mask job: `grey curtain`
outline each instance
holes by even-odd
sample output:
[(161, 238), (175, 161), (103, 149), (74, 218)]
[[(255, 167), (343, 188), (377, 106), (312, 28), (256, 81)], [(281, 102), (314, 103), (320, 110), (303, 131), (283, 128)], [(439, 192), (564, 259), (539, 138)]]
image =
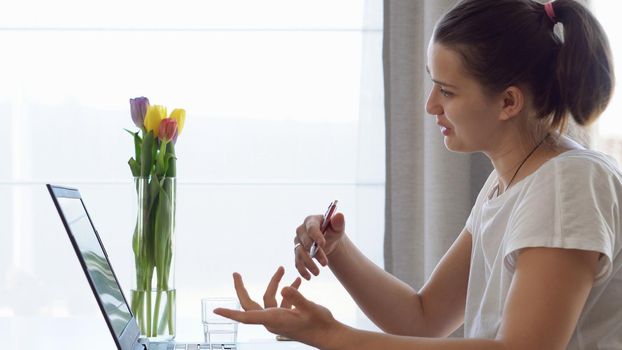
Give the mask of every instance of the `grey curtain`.
[(384, 249), (385, 269), (418, 290), (423, 284), (463, 227), (477, 194), (492, 168), (488, 159), (480, 154), (459, 154), (448, 151), (443, 144), (443, 137), (433, 117), (425, 113), (425, 101), (431, 86), (431, 82), (425, 70), (427, 45), (434, 25), (439, 17), (455, 4), (457, 0), (384, 0), (384, 27), (383, 56), (385, 91), (386, 169), (385, 244)]

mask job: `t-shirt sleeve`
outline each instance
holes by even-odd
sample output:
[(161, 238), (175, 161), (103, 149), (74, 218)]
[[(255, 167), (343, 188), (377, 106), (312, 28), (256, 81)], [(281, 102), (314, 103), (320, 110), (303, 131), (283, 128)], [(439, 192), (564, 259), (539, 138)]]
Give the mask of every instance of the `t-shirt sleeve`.
[(465, 224), (465, 228), (468, 232), (472, 234), (473, 232), (473, 220), (475, 205), (471, 210), (471, 211), (467, 219)]
[(615, 225), (619, 225), (619, 195), (615, 175), (604, 165), (594, 160), (578, 157), (569, 157), (545, 163), (521, 191), (520, 199), (508, 223), (508, 238), (504, 244), (504, 263), (509, 270), (514, 271), (517, 253), (520, 249), (530, 247), (544, 247), (588, 250), (602, 253), (596, 278), (596, 283), (605, 279), (611, 273), (616, 229)]

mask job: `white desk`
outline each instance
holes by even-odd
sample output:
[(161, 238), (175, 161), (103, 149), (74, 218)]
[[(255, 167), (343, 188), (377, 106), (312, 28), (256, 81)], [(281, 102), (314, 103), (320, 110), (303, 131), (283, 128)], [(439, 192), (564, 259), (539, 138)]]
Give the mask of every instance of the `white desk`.
[[(0, 317), (0, 337), (3, 349), (20, 350), (43, 349), (57, 349), (61, 350), (71, 349), (108, 350), (117, 349), (102, 317), (92, 317), (88, 316), (82, 317), (52, 317), (34, 316)], [(283, 342), (276, 341), (273, 335), (263, 331), (259, 328), (241, 328), (239, 335), (243, 339), (238, 346), (238, 350), (310, 350), (315, 348), (300, 343), (291, 341)], [(188, 342), (201, 339), (201, 335), (197, 334), (196, 339), (179, 338), (180, 342)], [(249, 338), (249, 331), (255, 337)]]

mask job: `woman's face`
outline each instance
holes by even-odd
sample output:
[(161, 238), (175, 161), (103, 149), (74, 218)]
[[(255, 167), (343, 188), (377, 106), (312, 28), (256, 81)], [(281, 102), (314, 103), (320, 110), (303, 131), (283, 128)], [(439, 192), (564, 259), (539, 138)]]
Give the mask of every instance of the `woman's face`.
[(426, 105), (427, 112), (436, 117), (436, 121), (444, 137), (444, 141), (447, 148), (452, 151), (465, 152), (485, 151), (489, 149), (497, 136), (495, 131), (499, 130), (503, 101), (501, 97), (493, 97), (485, 95), (483, 88), (476, 80), (466, 73), (461, 59), (458, 53), (438, 43), (430, 43), (428, 50), (428, 59), (427, 70), (433, 82), (433, 86), (428, 98)]

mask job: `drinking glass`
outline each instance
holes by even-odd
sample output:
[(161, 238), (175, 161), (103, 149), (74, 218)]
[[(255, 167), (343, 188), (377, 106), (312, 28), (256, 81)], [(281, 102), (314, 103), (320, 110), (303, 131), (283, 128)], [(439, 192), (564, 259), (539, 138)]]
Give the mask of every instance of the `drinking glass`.
[(237, 342), (237, 338), (238, 322), (213, 313), (214, 308), (224, 308), (238, 310), (240, 309), (239, 299), (226, 297), (219, 297), (217, 298), (204, 298), (201, 300), (202, 304), (202, 319), (204, 330), (204, 341), (212, 346), (215, 345), (219, 345), (223, 348), (228, 345), (235, 345)]

